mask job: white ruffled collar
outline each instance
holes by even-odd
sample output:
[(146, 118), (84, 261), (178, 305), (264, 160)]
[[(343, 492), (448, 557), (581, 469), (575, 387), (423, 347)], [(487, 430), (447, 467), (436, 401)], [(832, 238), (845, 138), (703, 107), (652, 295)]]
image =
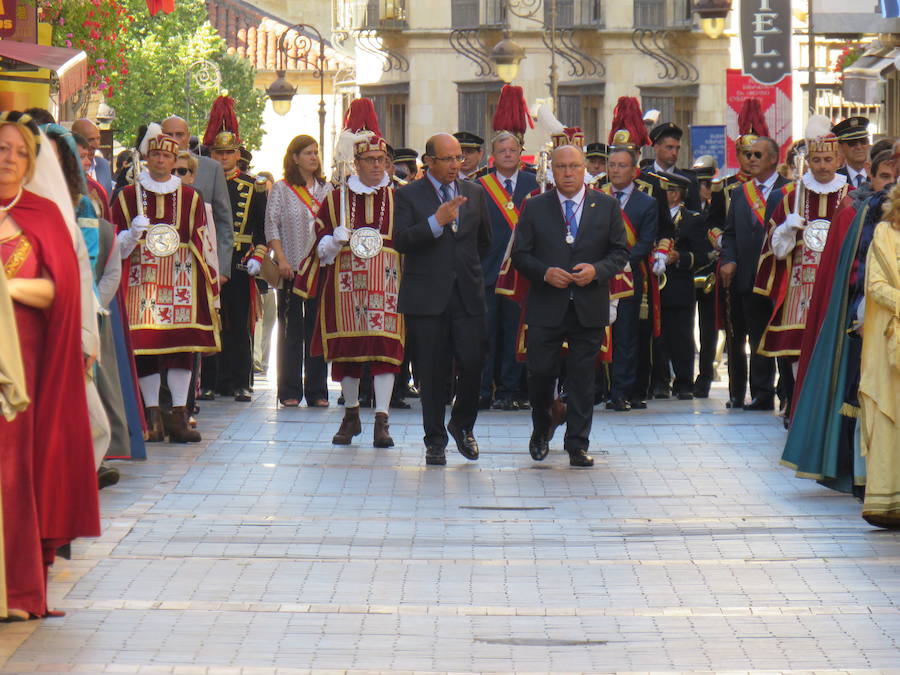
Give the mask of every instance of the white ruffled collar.
[(847, 182), (847, 177), (842, 174), (836, 173), (834, 177), (829, 183), (825, 184), (818, 182), (814, 177), (811, 171), (807, 171), (802, 177), (802, 182), (805, 188), (817, 194), (829, 194), (840, 190)]
[(158, 182), (151, 177), (149, 171), (144, 169), (139, 177), (140, 185), (147, 190), (159, 194), (168, 194), (174, 192), (181, 184), (181, 180), (179, 176), (175, 175), (171, 175), (169, 179), (163, 182)]
[(366, 195), (373, 194), (390, 183), (390, 178), (386, 171), (378, 185), (372, 187), (364, 185), (356, 174), (350, 176), (347, 184), (350, 190), (357, 194)]

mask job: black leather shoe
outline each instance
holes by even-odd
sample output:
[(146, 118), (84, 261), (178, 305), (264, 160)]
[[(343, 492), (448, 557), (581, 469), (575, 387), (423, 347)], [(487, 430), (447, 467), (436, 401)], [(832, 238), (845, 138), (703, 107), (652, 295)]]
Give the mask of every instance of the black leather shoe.
[(458, 451), (467, 459), (472, 460), (477, 460), (479, 456), (479, 450), (477, 442), (470, 430), (460, 428), (451, 420), (447, 426), (447, 430), (456, 442)]
[(625, 399), (617, 398), (615, 399), (611, 399), (607, 402), (606, 407), (607, 410), (612, 410), (618, 412), (625, 412), (630, 411), (631, 407)]
[(513, 399), (504, 399), (502, 409), (506, 411), (515, 411), (520, 409), (517, 401)]
[(495, 399), (491, 405), (491, 409), (496, 410), (502, 410), (506, 409), (507, 401), (504, 399)]
[(250, 389), (243, 388), (235, 390), (234, 397), (235, 401), (242, 402), (247, 402), (251, 401), (251, 394)]
[(435, 446), (426, 446), (426, 453), (425, 457), (426, 465), (439, 466), (446, 465), (446, 458), (445, 449)]
[(630, 409), (647, 409), (647, 401), (640, 399), (631, 399), (628, 403)]
[(198, 396), (198, 400), (202, 400), (209, 401), (215, 400), (216, 394), (213, 389), (203, 389)]
[(688, 391), (682, 391), (677, 393), (677, 400), (693, 400), (694, 396), (692, 392)]
[(671, 398), (671, 390), (667, 389), (660, 388), (653, 391), (653, 398), (660, 399), (667, 399)]
[(98, 471), (98, 485), (101, 490), (106, 487), (112, 486), (118, 483), (120, 478), (120, 472), (116, 468), (101, 464), (101, 465)]
[(693, 387), (693, 397), (700, 399), (705, 399), (709, 398), (710, 390), (711, 387), (710, 384), (704, 383), (695, 383)]
[(743, 409), (747, 411), (773, 411), (775, 407), (774, 399), (769, 399), (755, 398), (743, 406)]
[(526, 399), (516, 399), (515, 401), (517, 408), (515, 409), (526, 411), (531, 409), (530, 402)]
[(491, 397), (487, 396), (483, 396), (479, 398), (478, 407), (479, 410), (486, 410), (490, 409), (492, 404)]
[(390, 408), (397, 409), (410, 409), (411, 405), (402, 398), (392, 398), (390, 404)]
[(592, 467), (594, 464), (594, 459), (583, 450), (579, 450), (577, 451), (569, 451), (569, 456), (570, 466), (579, 467)]
[(727, 409), (739, 410), (744, 408), (744, 398), (729, 398), (725, 405)]
[(532, 458), (536, 461), (541, 461), (545, 459), (549, 452), (549, 442), (546, 434), (535, 431), (533, 431), (529, 443), (529, 451)]

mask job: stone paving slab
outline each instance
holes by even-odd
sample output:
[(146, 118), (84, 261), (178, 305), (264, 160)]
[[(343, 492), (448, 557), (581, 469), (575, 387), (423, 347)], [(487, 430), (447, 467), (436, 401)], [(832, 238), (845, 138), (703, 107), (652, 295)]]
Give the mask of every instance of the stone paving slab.
[(52, 605), (68, 611), (65, 618), (0, 626), (0, 672), (231, 674), (395, 673), (900, 672), (900, 537), (865, 525), (856, 501), (795, 477), (777, 464), (785, 434), (774, 415), (725, 411), (721, 384), (708, 401), (652, 401), (648, 410), (619, 415), (597, 409), (591, 439), (597, 465), (593, 470), (570, 469), (558, 437), (546, 463), (534, 464), (527, 455), (528, 413), (485, 411), (476, 428), (483, 456), (476, 464), (450, 452), (446, 469), (424, 467), (419, 409), (392, 412), (393, 450), (370, 448), (372, 414), (363, 410), (363, 434), (348, 448), (329, 444), (342, 410), (276, 409), (263, 381), (252, 405), (221, 401), (203, 404), (201, 445), (151, 445), (148, 462), (118, 463), (123, 481), (102, 493), (104, 536), (76, 543), (73, 561), (58, 561), (51, 578)]

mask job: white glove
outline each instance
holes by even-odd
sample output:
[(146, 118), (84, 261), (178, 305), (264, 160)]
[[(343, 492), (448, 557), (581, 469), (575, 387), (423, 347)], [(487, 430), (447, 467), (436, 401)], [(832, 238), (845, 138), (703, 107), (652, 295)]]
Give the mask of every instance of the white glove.
[(618, 298), (610, 301), (609, 312), (609, 325), (614, 324), (617, 318), (617, 310), (619, 299)]
[[(322, 265), (329, 265), (334, 263), (336, 257), (342, 248), (342, 244), (336, 240), (334, 236), (330, 235), (324, 235), (317, 246), (317, 254)], [(337, 230), (344, 229), (340, 226), (335, 232), (337, 235)]]
[(350, 239), (350, 231), (342, 225), (334, 229), (333, 237), (336, 241), (342, 245), (348, 243)]
[(772, 250), (776, 258), (780, 260), (785, 260), (796, 245), (796, 234), (798, 230), (802, 229), (804, 222), (800, 216), (792, 213), (788, 215), (785, 221), (774, 229), (772, 233)]
[(723, 235), (720, 234), (716, 239), (715, 245), (715, 249), (717, 250), (721, 250), (722, 248), (723, 239)]
[(137, 215), (131, 220), (130, 230), (134, 235), (136, 240), (139, 240), (141, 235), (146, 231), (150, 224), (149, 218), (145, 215)]
[(862, 334), (862, 330), (864, 323), (865, 308), (866, 300), (864, 295), (860, 300), (856, 312), (856, 324), (855, 328), (858, 333)]
[(246, 269), (249, 276), (253, 277), (258, 276), (261, 270), (261, 265), (260, 261), (252, 257), (246, 264)]
[(627, 273), (632, 272), (632, 268), (630, 264), (630, 260), (629, 262), (626, 262), (625, 266), (623, 269), (623, 273)]
[(652, 267), (652, 271), (655, 275), (660, 276), (666, 272), (667, 257), (666, 254), (657, 251), (654, 255), (655, 260)]

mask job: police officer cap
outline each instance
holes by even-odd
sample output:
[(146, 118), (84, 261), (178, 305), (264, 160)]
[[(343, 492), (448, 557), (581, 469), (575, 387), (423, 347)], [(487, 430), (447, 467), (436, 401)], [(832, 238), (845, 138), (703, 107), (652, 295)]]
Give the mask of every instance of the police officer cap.
[(453, 134), (454, 137), (459, 141), (461, 148), (480, 149), (484, 146), (484, 139), (473, 133), (465, 131), (460, 131)]
[(671, 137), (680, 140), (683, 135), (683, 130), (672, 122), (664, 122), (654, 127), (649, 133), (650, 140), (655, 145), (664, 138)]
[(850, 117), (840, 122), (832, 128), (832, 132), (836, 135), (841, 142), (862, 139), (868, 140), (869, 136), (868, 129), (869, 121), (866, 117)]
[(608, 158), (608, 148), (606, 144), (596, 142), (587, 144), (585, 153), (585, 157), (590, 158)]
[(690, 190), (691, 182), (688, 178), (681, 175), (669, 172), (663, 172), (659, 174), (662, 179), (663, 177), (665, 184), (665, 189), (668, 190), (680, 189), (686, 192)]
[(414, 162), (418, 159), (418, 154), (414, 149), (408, 148), (395, 148), (393, 155), (394, 162)]

